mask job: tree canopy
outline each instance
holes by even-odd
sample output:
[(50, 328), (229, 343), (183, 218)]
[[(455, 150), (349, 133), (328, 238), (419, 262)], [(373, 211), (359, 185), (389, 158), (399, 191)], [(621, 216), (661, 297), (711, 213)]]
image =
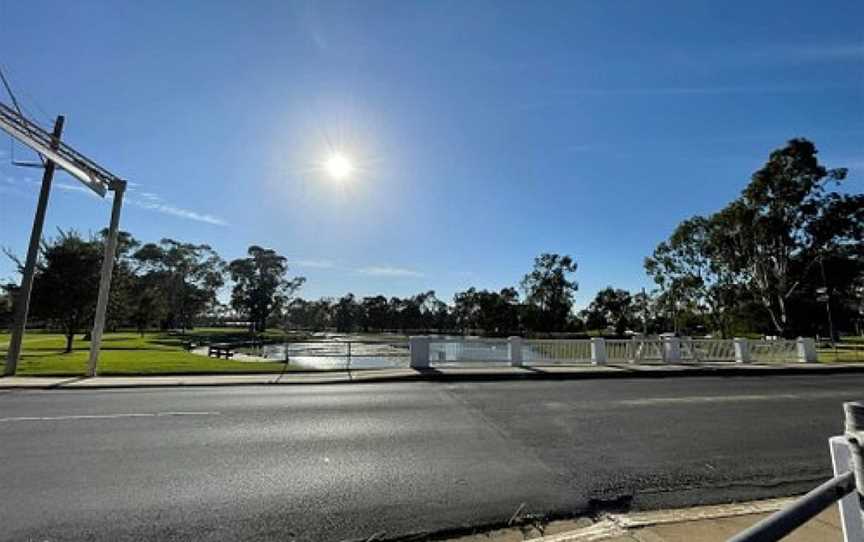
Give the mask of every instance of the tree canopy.
[(291, 279), (287, 277), (288, 267), (286, 258), (271, 250), (254, 245), (249, 247), (246, 258), (235, 259), (227, 266), (230, 277), (234, 284), (231, 297), (231, 304), (234, 309), (246, 315), (250, 322), (250, 329), (254, 332), (263, 332), (267, 326), (267, 320), (274, 311), (280, 309), (303, 283), (306, 278), (298, 277)]

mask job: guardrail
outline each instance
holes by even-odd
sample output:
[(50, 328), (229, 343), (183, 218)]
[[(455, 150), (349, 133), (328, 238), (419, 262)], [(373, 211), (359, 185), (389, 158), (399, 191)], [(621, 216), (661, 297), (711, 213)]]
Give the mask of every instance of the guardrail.
[(814, 489), (785, 508), (768, 517), (746, 530), (731, 538), (728, 542), (773, 542), (781, 539), (838, 501), (840, 501), (840, 514), (845, 542), (864, 542), (864, 402), (844, 402), (845, 424), (845, 434), (841, 437), (833, 437), (829, 440), (835, 477)]
[(534, 366), (621, 363), (689, 364), (711, 362), (749, 363), (784, 362), (816, 362), (816, 352), (813, 339), (801, 338), (794, 340), (754, 341), (746, 339), (696, 339), (675, 337), (618, 339), (524, 339), (520, 337), (496, 338), (413, 336), (407, 341), (361, 341), (352, 340), (298, 341), (282, 343), (247, 341), (232, 343), (211, 343), (210, 355), (231, 355), (235, 352), (258, 355), (276, 361), (295, 362), (315, 368), (363, 368), (409, 366), (419, 368), (448, 364)]
[(350, 369), (394, 367), (408, 367), (410, 358), (408, 341), (322, 340), (317, 340), (259, 344), (245, 349), (247, 353), (263, 357), (269, 360), (304, 366), (313, 369)]
[(412, 367), (423, 368), (431, 364), (464, 363), (508, 364), (512, 366), (571, 364), (590, 364), (601, 365), (608, 362), (647, 363), (695, 363), (712, 362), (761, 363), (798, 361), (807, 363), (817, 361), (814, 339), (755, 341), (742, 338), (730, 339), (697, 339), (673, 337), (614, 340), (599, 338), (584, 340), (561, 339), (541, 340), (512, 337), (505, 339), (473, 338), (449, 338), (429, 336), (415, 336), (410, 338)]

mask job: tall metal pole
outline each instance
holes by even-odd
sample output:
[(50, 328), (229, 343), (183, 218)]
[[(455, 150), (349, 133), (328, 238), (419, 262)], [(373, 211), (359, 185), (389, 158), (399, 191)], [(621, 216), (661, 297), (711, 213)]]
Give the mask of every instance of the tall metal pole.
[[(55, 162), (46, 159), (43, 174), (42, 183), (23, 272), (21, 287), (15, 299), (15, 307), (14, 322), (4, 372), (5, 376), (15, 375), (20, 356), (26, 325), (35, 272), (36, 263), (52, 181), (55, 170)], [(51, 145), (54, 149), (58, 148), (65, 120), (63, 116), (58, 116), (54, 125)]]
[(830, 296), (826, 276), (823, 260), (824, 259), (820, 256), (819, 262), (821, 271), (821, 275), (823, 282), (823, 287), (825, 290), (825, 303), (830, 336), (832, 345), (835, 346), (835, 357), (836, 355), (836, 348), (834, 328), (830, 304)]
[(87, 375), (91, 377), (96, 376), (98, 360), (106, 315), (117, 242), (119, 222), (123, 196), (126, 186), (125, 181), (117, 181), (110, 187), (114, 194), (109, 230), (105, 245), (94, 324), (92, 330)]
[(643, 314), (642, 313), (643, 319), (643, 338), (647, 338), (648, 309), (648, 300), (644, 286), (641, 291), (642, 292)]

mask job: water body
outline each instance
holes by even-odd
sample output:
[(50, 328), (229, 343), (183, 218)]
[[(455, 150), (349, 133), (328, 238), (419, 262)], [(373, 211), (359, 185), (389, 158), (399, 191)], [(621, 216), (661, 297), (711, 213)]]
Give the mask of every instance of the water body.
[[(315, 370), (392, 368), (399, 367), (408, 367), (410, 363), (409, 341), (377, 342), (359, 342), (347, 340), (332, 340), (313, 342), (297, 342), (267, 345), (249, 352), (268, 361), (283, 361), (287, 359), (290, 365)], [(506, 340), (486, 340), (482, 341), (455, 337), (442, 337), (430, 343), (430, 362), (432, 366), (445, 364), (450, 365), (482, 363), (492, 365), (508, 364), (510, 359), (509, 346)], [(523, 350), (523, 359), (530, 362), (534, 357), (529, 347)]]

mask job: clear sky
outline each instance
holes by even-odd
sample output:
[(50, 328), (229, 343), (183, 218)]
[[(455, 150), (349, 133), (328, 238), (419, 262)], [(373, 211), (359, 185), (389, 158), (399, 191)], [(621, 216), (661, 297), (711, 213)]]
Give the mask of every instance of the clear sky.
[[(480, 1), (165, 2), (0, 0), (0, 61), (29, 114), (46, 126), (58, 113), (67, 115), (66, 141), (133, 183), (121, 226), (145, 242), (167, 237), (214, 246), (226, 260), (241, 256), (250, 243), (270, 247), (289, 257), (293, 271), (309, 278), (302, 295), (405, 295), (433, 288), (444, 300), (465, 287), (497, 288), (517, 284), (538, 253), (549, 251), (571, 254), (578, 261), (579, 306), (608, 284), (631, 289), (649, 286), (641, 262), (683, 217), (714, 211), (737, 194), (770, 151), (796, 135), (814, 139), (827, 166), (851, 168), (849, 190), (860, 192), (864, 182), (864, 1), (610, 1), (524, 2)], [(0, 244), (23, 256), (35, 205), (39, 171), (10, 166), (8, 137), (0, 145)], [(95, 232), (108, 222), (109, 205), (81, 191), (67, 174), (60, 174), (50, 203), (46, 234), (60, 227)], [(335, 182), (319, 166), (336, 149), (357, 166), (347, 180)], [(0, 260), (0, 278), (12, 278), (12, 264)], [(18, 146), (15, 158), (28, 157)]]

